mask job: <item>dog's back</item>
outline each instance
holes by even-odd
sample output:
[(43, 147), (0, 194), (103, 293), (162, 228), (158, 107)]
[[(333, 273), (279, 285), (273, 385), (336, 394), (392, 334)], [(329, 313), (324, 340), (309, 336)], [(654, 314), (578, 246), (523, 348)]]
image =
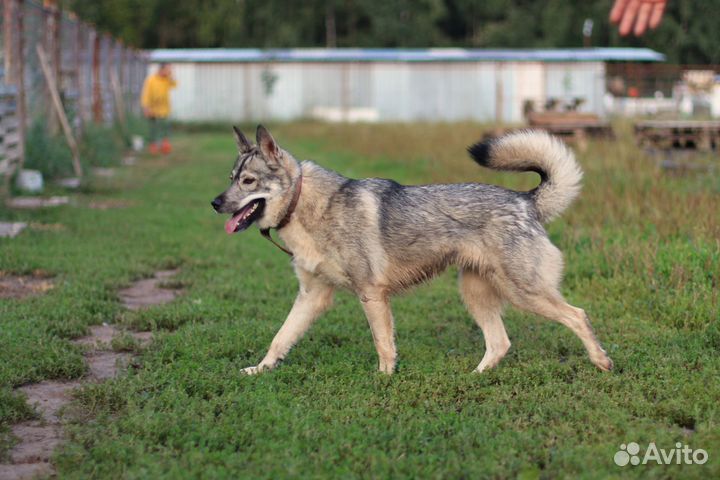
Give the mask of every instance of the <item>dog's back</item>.
[[(350, 180), (309, 162), (303, 164), (309, 175), (325, 182), (321, 198), (313, 199), (313, 205), (326, 204), (320, 216), (317, 209), (303, 219), (320, 243), (317, 250), (329, 252), (346, 264), (347, 276), (353, 284), (380, 281), (393, 291), (403, 289), (430, 278), (451, 264), (483, 271), (516, 270), (516, 263), (533, 264), (542, 269), (542, 263), (532, 259), (533, 255), (552, 259), (550, 265), (561, 264), (560, 255), (547, 239), (542, 223), (559, 214), (579, 192), (579, 182), (582, 175), (570, 151), (560, 142), (542, 132), (521, 132), (487, 144), (477, 144), (469, 148), (472, 157), (479, 163), (494, 169), (536, 171), (541, 175), (541, 185), (529, 192), (519, 192), (492, 185), (474, 183), (403, 186), (391, 180), (377, 179)], [(522, 268), (530, 278), (537, 275), (535, 269)], [(557, 271), (559, 281), (559, 268), (551, 267), (548, 271)]]

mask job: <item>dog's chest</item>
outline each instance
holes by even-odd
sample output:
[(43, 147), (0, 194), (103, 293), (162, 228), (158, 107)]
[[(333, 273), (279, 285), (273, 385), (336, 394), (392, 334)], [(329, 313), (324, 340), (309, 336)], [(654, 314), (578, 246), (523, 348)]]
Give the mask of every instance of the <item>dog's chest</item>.
[(346, 270), (337, 259), (320, 249), (318, 244), (306, 230), (300, 226), (289, 225), (281, 236), (286, 245), (293, 253), (293, 262), (299, 267), (311, 273), (324, 278), (329, 282), (338, 286), (349, 286), (351, 282)]

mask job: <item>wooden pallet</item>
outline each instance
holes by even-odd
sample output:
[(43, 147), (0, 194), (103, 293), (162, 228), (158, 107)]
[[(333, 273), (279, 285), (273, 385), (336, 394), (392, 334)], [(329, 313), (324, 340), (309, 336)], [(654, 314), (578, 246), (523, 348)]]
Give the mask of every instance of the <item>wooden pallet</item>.
[(614, 138), (614, 133), (610, 123), (601, 119), (597, 115), (589, 113), (569, 112), (543, 112), (537, 113), (533, 112), (527, 115), (528, 125), (532, 128), (536, 128), (545, 130), (564, 139), (570, 143), (583, 143), (589, 138), (606, 138), (610, 139)]
[(666, 120), (668, 121), (649, 121), (637, 122), (634, 127), (635, 136), (637, 144), (645, 149), (667, 151), (680, 150), (704, 152), (720, 151), (720, 121)]
[[(586, 150), (588, 138), (600, 138), (611, 139), (615, 138), (614, 132), (610, 123), (601, 119), (596, 114), (573, 112), (532, 112), (527, 115), (528, 128), (543, 130), (561, 138), (567, 143), (575, 146), (582, 150)], [(486, 139), (500, 136), (513, 131), (523, 130), (499, 128), (485, 135)]]
[(16, 97), (14, 89), (5, 86), (0, 92), (0, 177), (12, 175), (19, 164), (21, 160), (23, 152), (19, 122), (16, 112)]

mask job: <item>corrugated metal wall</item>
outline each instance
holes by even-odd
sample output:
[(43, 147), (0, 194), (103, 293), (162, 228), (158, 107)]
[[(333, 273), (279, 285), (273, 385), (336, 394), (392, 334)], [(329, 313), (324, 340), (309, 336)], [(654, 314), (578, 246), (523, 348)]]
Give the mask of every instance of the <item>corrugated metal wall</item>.
[(342, 119), (352, 118), (352, 112), (363, 111), (367, 118), (382, 121), (466, 121), (522, 123), (523, 103), (528, 99), (541, 106), (550, 96), (567, 102), (578, 96), (586, 101), (581, 110), (602, 114), (605, 70), (603, 62), (551, 63), (529, 62), (430, 62), (426, 63), (394, 62), (262, 63), (208, 63), (173, 63), (178, 86), (172, 93), (174, 119), (182, 121), (234, 121), (289, 120), (311, 117), (334, 112)]

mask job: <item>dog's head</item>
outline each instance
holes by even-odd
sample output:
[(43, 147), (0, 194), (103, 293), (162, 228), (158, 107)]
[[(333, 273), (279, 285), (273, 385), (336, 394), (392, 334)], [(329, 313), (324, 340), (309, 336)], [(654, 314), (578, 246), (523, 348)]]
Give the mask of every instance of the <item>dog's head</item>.
[(256, 135), (257, 145), (253, 145), (237, 127), (233, 127), (238, 149), (238, 156), (230, 175), (231, 185), (210, 203), (218, 213), (232, 214), (224, 227), (229, 234), (246, 230), (251, 224), (256, 223), (261, 229), (272, 228), (278, 225), (284, 216), (292, 199), (294, 180), (299, 174), (299, 164), (289, 153), (281, 149), (264, 126), (258, 125)]

